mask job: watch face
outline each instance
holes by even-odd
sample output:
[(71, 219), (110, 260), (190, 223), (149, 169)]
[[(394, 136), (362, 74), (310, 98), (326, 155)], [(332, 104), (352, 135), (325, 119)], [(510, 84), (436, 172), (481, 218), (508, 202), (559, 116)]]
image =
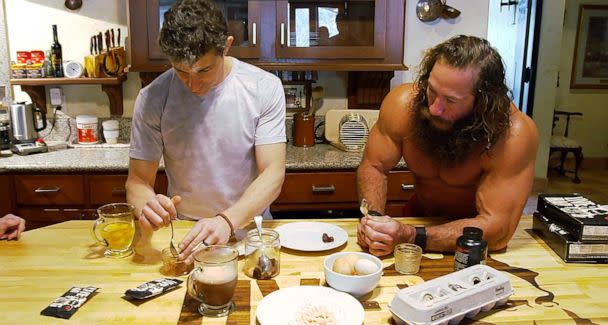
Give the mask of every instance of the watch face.
[(64, 72), (66, 76), (66, 77), (73, 78), (79, 78), (83, 73), (83, 68), (81, 64), (77, 62), (73, 61), (72, 61), (65, 63)]

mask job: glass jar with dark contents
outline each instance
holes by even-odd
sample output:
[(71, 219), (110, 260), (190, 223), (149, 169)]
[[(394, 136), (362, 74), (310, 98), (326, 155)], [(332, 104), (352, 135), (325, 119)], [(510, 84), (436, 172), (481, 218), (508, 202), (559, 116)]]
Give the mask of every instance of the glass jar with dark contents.
[(259, 235), (257, 229), (253, 229), (248, 232), (245, 241), (245, 261), (243, 271), (249, 277), (257, 279), (269, 279), (279, 274), (280, 270), (280, 247), (279, 233), (271, 229), (262, 229), (262, 236)]

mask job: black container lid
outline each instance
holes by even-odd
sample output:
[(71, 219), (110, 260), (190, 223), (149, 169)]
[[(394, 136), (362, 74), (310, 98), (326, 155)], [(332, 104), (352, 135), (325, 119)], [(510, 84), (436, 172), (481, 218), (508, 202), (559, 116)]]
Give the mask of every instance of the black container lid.
[(483, 230), (479, 228), (475, 227), (464, 227), (463, 230), (463, 235), (466, 237), (474, 239), (481, 240), (483, 236)]

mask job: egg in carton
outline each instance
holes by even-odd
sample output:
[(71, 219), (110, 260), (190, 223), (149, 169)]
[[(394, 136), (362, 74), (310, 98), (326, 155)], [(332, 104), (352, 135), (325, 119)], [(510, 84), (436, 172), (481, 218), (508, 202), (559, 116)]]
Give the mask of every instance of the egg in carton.
[(445, 275), (415, 286), (405, 288), (398, 291), (389, 304), (389, 309), (394, 319), (397, 324), (427, 324), (431, 325), (458, 324), (466, 317), (470, 318), (474, 317), (481, 311), (488, 311), (497, 306), (503, 305), (514, 292), (506, 275), (491, 267), (484, 265), (476, 265), (453, 273)]

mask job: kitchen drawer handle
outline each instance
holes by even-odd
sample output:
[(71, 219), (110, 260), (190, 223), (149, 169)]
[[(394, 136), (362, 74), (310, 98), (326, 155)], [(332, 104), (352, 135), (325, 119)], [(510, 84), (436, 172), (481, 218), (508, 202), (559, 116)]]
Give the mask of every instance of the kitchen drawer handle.
[(51, 208), (44, 208), (43, 211), (46, 212), (59, 212), (60, 210), (61, 209)]
[(114, 196), (122, 196), (126, 195), (126, 189), (123, 187), (114, 187), (111, 192), (111, 195)]
[(33, 192), (40, 194), (51, 193), (55, 193), (59, 192), (61, 188), (56, 186), (48, 188), (46, 188), (40, 187), (34, 190), (36, 191)]
[(334, 185), (324, 186), (319, 186), (313, 185), (312, 188), (312, 192), (315, 193), (331, 193), (335, 192), (335, 187)]
[(413, 184), (401, 184), (401, 189), (405, 191), (409, 190), (413, 190), (415, 187), (415, 185)]
[(286, 24), (282, 23), (280, 25), (280, 43), (281, 47), (284, 47), (285, 43), (285, 34), (284, 36), (285, 30), (285, 25)]
[(252, 23), (252, 45), (255, 47), (257, 44), (257, 25), (256, 23)]

